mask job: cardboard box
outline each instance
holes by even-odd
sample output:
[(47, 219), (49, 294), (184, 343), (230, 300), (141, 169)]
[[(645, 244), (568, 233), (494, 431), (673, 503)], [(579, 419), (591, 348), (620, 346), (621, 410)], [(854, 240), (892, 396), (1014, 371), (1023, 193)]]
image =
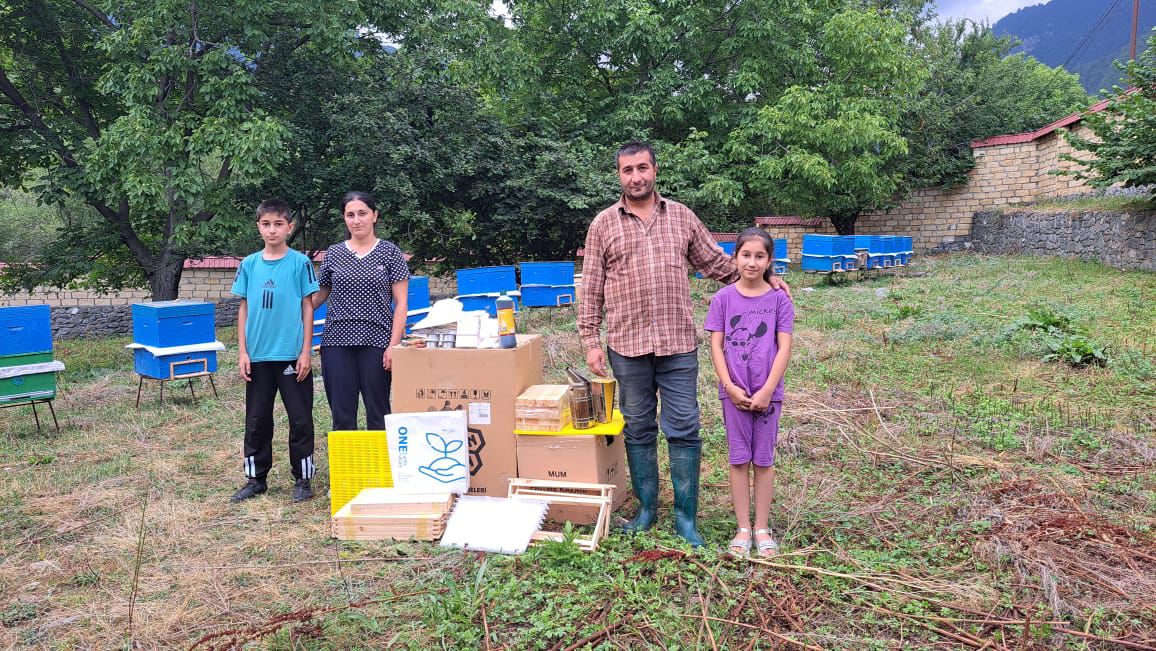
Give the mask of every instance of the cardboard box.
[[(630, 490), (627, 478), (624, 441), (622, 436), (593, 436), (587, 435), (567, 436), (517, 435), (517, 453), (519, 477), (526, 478), (610, 484), (615, 486), (612, 512), (624, 502)], [(589, 507), (554, 505), (547, 513), (547, 518), (556, 522), (569, 521), (575, 524), (593, 524), (598, 510)]]
[(398, 412), (460, 410), (467, 411), (467, 425), (470, 447), (470, 494), (503, 497), (507, 496), (509, 479), (517, 477), (517, 454), (514, 430), (516, 398), (528, 387), (542, 382), (543, 346), (540, 335), (518, 335), (516, 347), (509, 349), (456, 349), (394, 347), (393, 354), (392, 410)]

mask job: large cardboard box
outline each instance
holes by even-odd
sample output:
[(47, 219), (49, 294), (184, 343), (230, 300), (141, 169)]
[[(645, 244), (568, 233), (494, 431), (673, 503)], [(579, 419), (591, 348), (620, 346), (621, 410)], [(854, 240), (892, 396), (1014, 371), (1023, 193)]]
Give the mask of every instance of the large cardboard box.
[(509, 479), (517, 477), (517, 456), (514, 430), (516, 398), (528, 387), (542, 382), (543, 347), (540, 335), (518, 335), (516, 347), (509, 349), (454, 349), (397, 347), (393, 349), (392, 410), (398, 412), (466, 410), (470, 451), (470, 494), (503, 497), (507, 496)]
[[(612, 511), (617, 509), (625, 500), (630, 488), (627, 479), (624, 442), (622, 436), (587, 435), (569, 436), (537, 435), (517, 435), (518, 476), (524, 478), (609, 484), (615, 485)], [(597, 510), (590, 507), (571, 505), (553, 505), (548, 511), (547, 518), (556, 522), (569, 521), (575, 524), (592, 524), (596, 521)]]

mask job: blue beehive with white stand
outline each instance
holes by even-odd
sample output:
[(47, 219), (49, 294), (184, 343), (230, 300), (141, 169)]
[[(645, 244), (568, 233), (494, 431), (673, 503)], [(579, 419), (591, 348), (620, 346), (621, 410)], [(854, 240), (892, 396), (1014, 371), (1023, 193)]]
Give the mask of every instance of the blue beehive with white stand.
[(132, 304), (133, 330), (133, 342), (147, 346), (160, 347), (170, 347), (215, 341), (215, 306), (211, 303), (181, 300)]
[(140, 376), (164, 380), (217, 372), (216, 352), (224, 347), (215, 339), (215, 306), (211, 303), (180, 300), (132, 304), (134, 342), (130, 346), (134, 351), (134, 369)]
[(853, 236), (805, 234), (803, 240), (801, 268), (806, 271), (826, 272), (852, 270), (856, 268), (855, 241)]
[(521, 279), (520, 290), (521, 305), (525, 307), (551, 307), (572, 304), (575, 298), (575, 284), (574, 263), (570, 261), (560, 261), (556, 262), (519, 262)]
[(772, 239), (773, 245), (773, 273), (777, 275), (781, 275), (786, 273), (790, 260), (788, 254), (788, 244), (785, 238)]

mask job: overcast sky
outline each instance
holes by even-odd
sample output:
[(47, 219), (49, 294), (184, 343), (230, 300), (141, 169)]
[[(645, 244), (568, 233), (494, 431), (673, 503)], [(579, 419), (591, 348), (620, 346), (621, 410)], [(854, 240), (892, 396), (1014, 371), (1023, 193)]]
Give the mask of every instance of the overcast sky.
[(993, 24), (1004, 16), (1026, 6), (1041, 4), (1047, 4), (1047, 0), (937, 0), (938, 13), (941, 19), (951, 19), (968, 18), (978, 22), (986, 20), (989, 24)]

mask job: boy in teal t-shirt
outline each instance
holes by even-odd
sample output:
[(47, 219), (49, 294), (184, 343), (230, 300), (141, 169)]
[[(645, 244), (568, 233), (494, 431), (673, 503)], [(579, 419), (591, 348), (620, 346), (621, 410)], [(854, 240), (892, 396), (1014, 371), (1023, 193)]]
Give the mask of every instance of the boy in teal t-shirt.
[(300, 502), (312, 497), (311, 479), (315, 473), (314, 463), (313, 386), (311, 367), (313, 309), (310, 297), (319, 287), (312, 262), (304, 255), (287, 247), (287, 239), (293, 228), (292, 211), (285, 201), (275, 199), (262, 202), (257, 209), (257, 226), (265, 245), (263, 250), (247, 256), (240, 265), (231, 292), (241, 297), (238, 318), (238, 364), (241, 377), (246, 381), (246, 409), (244, 443), (244, 471), (249, 480), (230, 499), (236, 503), (267, 491), (266, 477), (272, 466), (273, 410), (275, 396), (279, 391), (289, 419), (289, 455), (294, 478), (293, 501)]

